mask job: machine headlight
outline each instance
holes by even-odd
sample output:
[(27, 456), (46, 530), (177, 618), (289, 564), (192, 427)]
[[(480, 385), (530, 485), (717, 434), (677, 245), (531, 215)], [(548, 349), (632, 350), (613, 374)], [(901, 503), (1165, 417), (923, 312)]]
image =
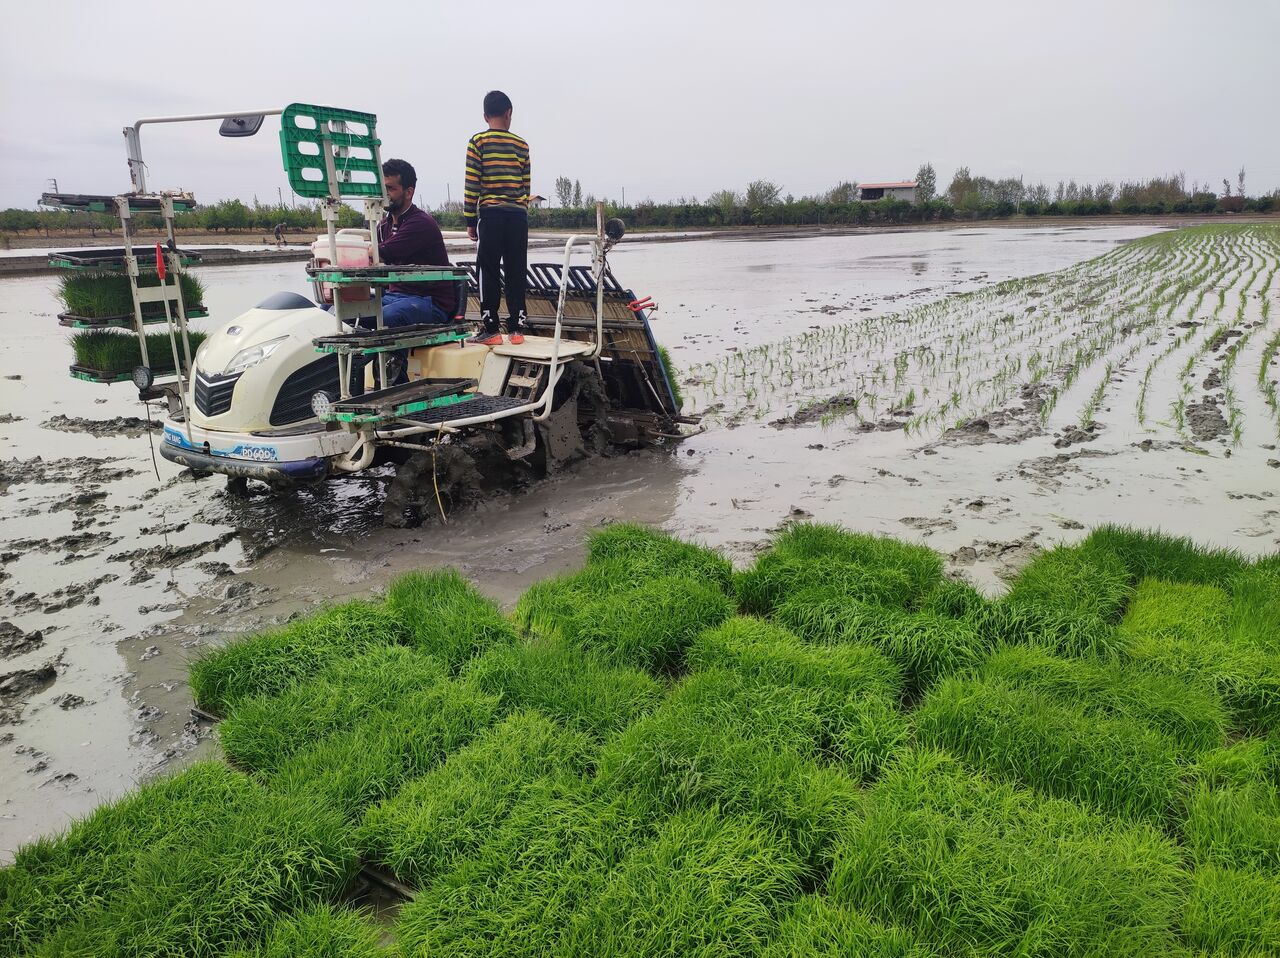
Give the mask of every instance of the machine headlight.
[(290, 337), (284, 336), (243, 349), (234, 356), (225, 369), (223, 375), (230, 375), (240, 373), (260, 363), (267, 358), (283, 343)]

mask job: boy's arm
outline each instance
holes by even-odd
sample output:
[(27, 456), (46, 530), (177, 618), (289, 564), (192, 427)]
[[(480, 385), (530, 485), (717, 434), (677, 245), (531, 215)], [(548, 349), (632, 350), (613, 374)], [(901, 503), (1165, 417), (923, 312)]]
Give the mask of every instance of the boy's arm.
[(468, 142), (466, 158), (466, 167), (464, 187), (464, 220), (469, 230), (476, 225), (477, 217), (477, 208), (481, 187), (482, 163), (475, 137)]
[(526, 151), (522, 187), (527, 207), (531, 202), (532, 193), (531, 188), (531, 152)]

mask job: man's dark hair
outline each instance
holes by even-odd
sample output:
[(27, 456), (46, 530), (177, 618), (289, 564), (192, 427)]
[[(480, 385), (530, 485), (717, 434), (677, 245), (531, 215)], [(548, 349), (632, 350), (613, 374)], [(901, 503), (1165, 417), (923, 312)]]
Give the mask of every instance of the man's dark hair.
[(412, 165), (402, 159), (391, 158), (382, 163), (382, 172), (384, 177), (397, 176), (402, 187), (411, 188), (416, 186), (416, 173)]
[(512, 102), (506, 94), (500, 91), (495, 90), (485, 94), (483, 108), (485, 118), (498, 117), (513, 109)]

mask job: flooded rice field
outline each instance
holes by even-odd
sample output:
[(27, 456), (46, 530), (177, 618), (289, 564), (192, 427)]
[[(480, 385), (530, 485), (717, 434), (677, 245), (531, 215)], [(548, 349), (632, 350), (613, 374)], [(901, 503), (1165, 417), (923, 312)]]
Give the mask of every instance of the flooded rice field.
[[(921, 540), (950, 557), (950, 570), (991, 592), (1038, 550), (1109, 521), (1151, 526), (1256, 555), (1280, 548), (1276, 401), (1280, 236), (1276, 227), (1203, 228), (1167, 235), (1142, 226), (1056, 229), (986, 229), (624, 243), (611, 259), (620, 281), (659, 302), (653, 329), (679, 368), (688, 411), (705, 411), (705, 431), (673, 448), (583, 463), (554, 479), (418, 530), (383, 529), (381, 501), (389, 475), (376, 472), (279, 495), (230, 496), (219, 478), (196, 480), (152, 452), (159, 435), (130, 385), (96, 386), (68, 379), (67, 331), (57, 326), (53, 276), (0, 280), (0, 614), (0, 858), (161, 769), (208, 749), (208, 728), (191, 719), (186, 665), (203, 646), (343, 597), (376, 590), (405, 568), (455, 564), (489, 594), (508, 604), (531, 582), (579, 563), (584, 533), (619, 518), (651, 523), (748, 559), (789, 518), (804, 517)], [(196, 328), (229, 319), (276, 290), (307, 291), (301, 264), (201, 269), (211, 315)]]

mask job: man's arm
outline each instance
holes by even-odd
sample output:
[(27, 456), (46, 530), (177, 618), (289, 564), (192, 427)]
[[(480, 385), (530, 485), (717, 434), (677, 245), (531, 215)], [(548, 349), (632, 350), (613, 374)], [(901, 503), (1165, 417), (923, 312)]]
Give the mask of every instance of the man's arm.
[(470, 236), (474, 239), (474, 233), (477, 223), (477, 209), (482, 183), (482, 163), (476, 139), (473, 135), (467, 146), (464, 189), (464, 220)]

